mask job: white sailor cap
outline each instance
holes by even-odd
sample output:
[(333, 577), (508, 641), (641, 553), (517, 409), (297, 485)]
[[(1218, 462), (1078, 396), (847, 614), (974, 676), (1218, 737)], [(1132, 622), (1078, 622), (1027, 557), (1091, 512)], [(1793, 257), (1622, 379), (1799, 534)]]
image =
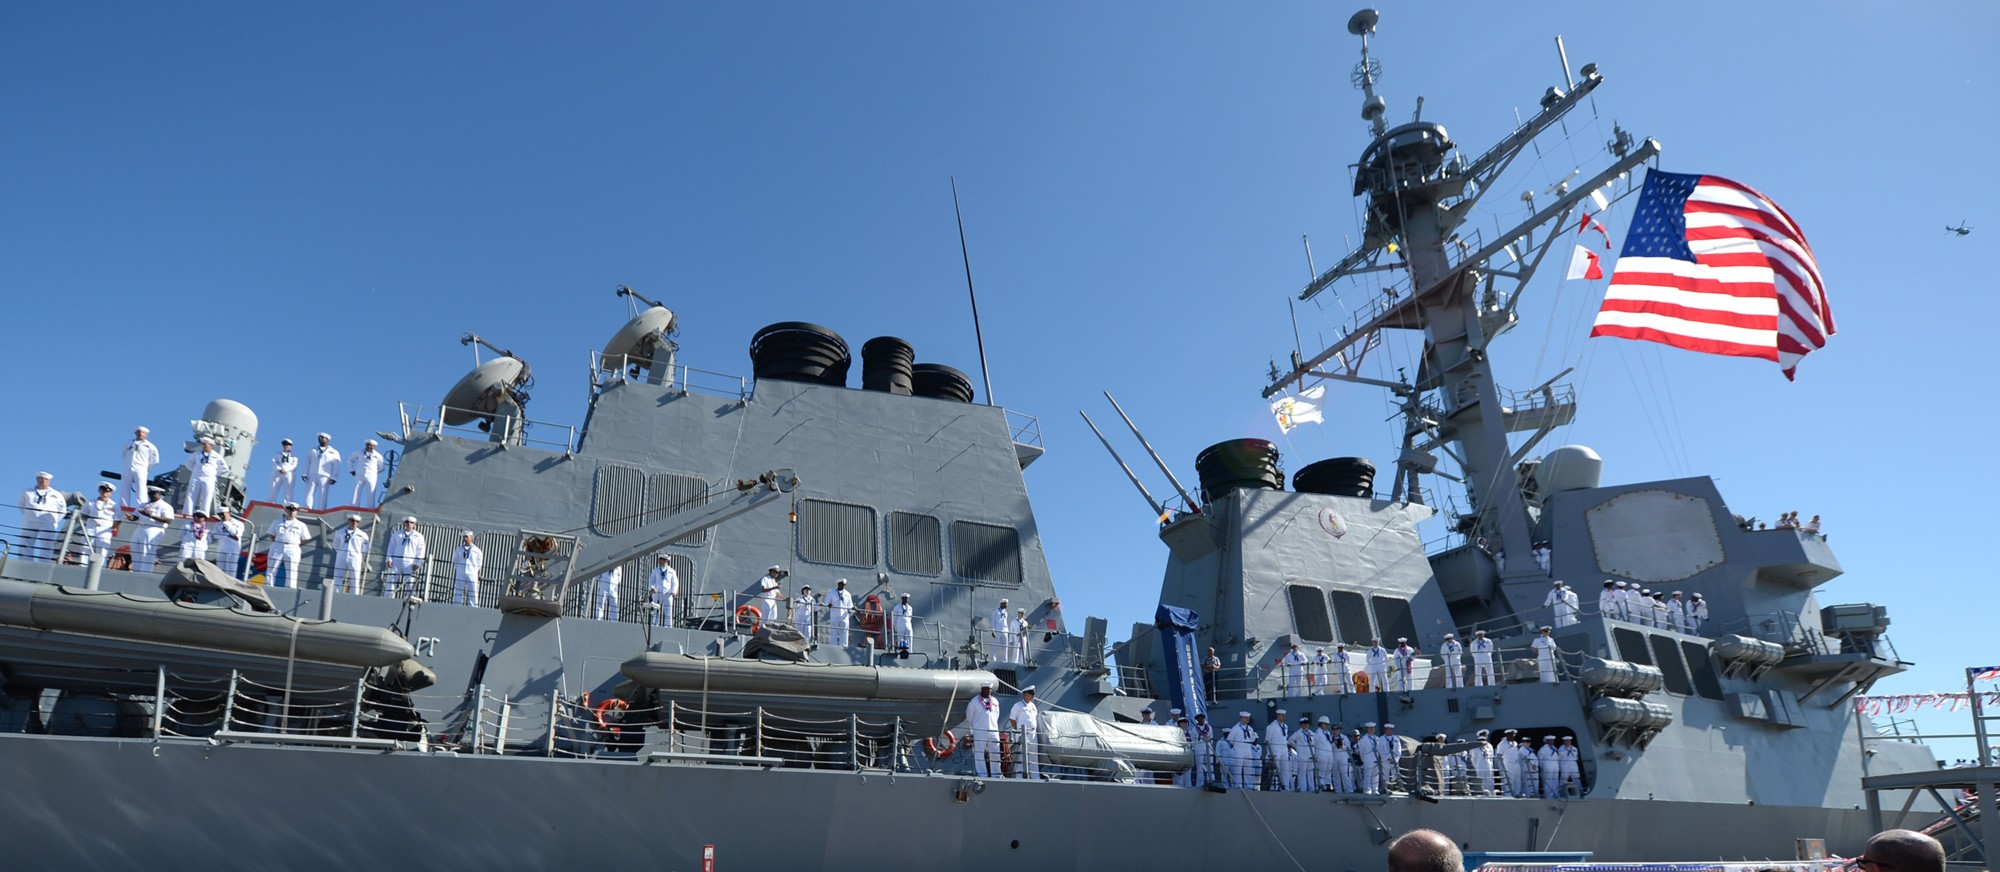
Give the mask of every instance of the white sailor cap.
[(992, 680), (988, 679), (985, 679), (980, 682), (980, 689), (990, 689), (992, 686)]
[(38, 471), (35, 475), (36, 478), (42, 478), (53, 479), (53, 474), (46, 471)]
[(1623, 589), (1628, 587), (1628, 583), (1623, 581), (1615, 581), (1615, 587)]
[(1702, 599), (1703, 595), (1697, 591), (1696, 593), (1692, 594), (1692, 599)]
[[(286, 510), (296, 510), (301, 507), (296, 502), (286, 501), (282, 507)], [(161, 489), (157, 487), (149, 487), (148, 491), (160, 491)]]
[(1009, 600), (1007, 598), (1003, 598), (999, 600), (1000, 605), (1005, 605), (1009, 604)]
[(1367, 729), (1373, 729), (1378, 725), (1374, 722), (1365, 722), (1362, 726)]
[(215, 440), (211, 437), (206, 435), (199, 437), (198, 442), (205, 445), (213, 445)]
[(1178, 722), (1187, 722), (1189, 719), (1184, 715), (1179, 715), (1174, 719)]
[(1239, 718), (1247, 719), (1253, 717), (1249, 711), (1239, 711)]
[(1482, 630), (1475, 631), (1475, 636), (1483, 636), (1487, 635), (1486, 631)]
[(782, 571), (782, 565), (774, 565), (769, 566), (766, 572), (773, 571)]
[(1488, 730), (1482, 729), (1477, 731), (1475, 735), (1480, 738), (1485, 738), (1489, 736)]
[(1564, 736), (1561, 741), (1570, 742), (1575, 741), (1575, 736)]
[(1608, 579), (1604, 581), (1604, 586), (1608, 588), (1615, 587), (1613, 586), (1617, 583), (1612, 580)]
[(1407, 643), (1408, 640), (1407, 637), (1399, 637), (1397, 641), (1400, 643)]
[(1503, 731), (1503, 735), (1516, 735), (1518, 732), (1518, 730), (1510, 728)]
[(812, 590), (812, 587), (809, 585), (802, 585), (800, 589), (802, 593), (803, 592), (808, 592)]
[(1170, 714), (1177, 715), (1183, 714), (1183, 710), (1179, 708), (1170, 708)]
[(144, 425), (135, 425), (135, 431), (142, 432), (150, 432), (150, 428)]
[(910, 598), (911, 594), (907, 592), (900, 594), (900, 598), (906, 600)]
[(1025, 616), (1027, 610), (1023, 609), (1017, 609), (1017, 615)]
[(1456, 638), (1455, 634), (1451, 633), (1446, 633), (1442, 638), (1449, 639), (1454, 639)]
[(1324, 646), (1316, 646), (1316, 653), (1324, 653), (1325, 651)]
[(293, 444), (292, 440), (286, 438), (281, 440), (281, 445), (289, 445)]
[(670, 556), (667, 552), (659, 552), (655, 555), (657, 560), (668, 560)]
[(1385, 723), (1382, 725), (1384, 729), (1394, 729), (1395, 725), (1392, 723)]
[(1684, 596), (1682, 591), (1673, 591), (1671, 596), (1678, 597)]
[(1559, 587), (1564, 586), (1564, 582), (1560, 580), (1556, 580), (1552, 582), (1553, 586)]
[(1322, 725), (1327, 725), (1331, 724), (1331, 719), (1327, 716), (1320, 716), (1316, 722)]
[(352, 523), (358, 523), (362, 520), (360, 516), (356, 514), (351, 514), (347, 516), (346, 521)]
[(331, 438), (329, 433), (321, 432), (317, 434), (317, 438), (327, 439)]
[(1282, 716), (1287, 714), (1286, 710), (1282, 708), (1275, 709), (1275, 715)]
[(1202, 719), (1206, 717), (1206, 712), (1197, 712), (1194, 716), (1196, 720)]
[(407, 524), (417, 522), (417, 518), (412, 515), (406, 515), (402, 518), (402, 522)]
[(840, 578), (836, 580), (836, 586), (843, 586), (848, 583), (846, 578)]
[(1546, 735), (1542, 737), (1544, 741), (1552, 741), (1556, 739), (1556, 736), (1552, 735)]
[[(1031, 694), (1036, 692), (1036, 686), (1032, 684), (1022, 688), (1020, 692), (1023, 694)], [(1180, 710), (1176, 709), (1177, 713)]]
[(1553, 630), (1552, 626), (1547, 625), (1543, 625), (1538, 629), (1543, 632), (1548, 632)]
[(114, 486), (107, 482), (101, 482), (98, 486), (98, 491), (109, 491), (116, 490)]
[(469, 538), (474, 537), (474, 532), (470, 530), (464, 530), (460, 532), (462, 538)]

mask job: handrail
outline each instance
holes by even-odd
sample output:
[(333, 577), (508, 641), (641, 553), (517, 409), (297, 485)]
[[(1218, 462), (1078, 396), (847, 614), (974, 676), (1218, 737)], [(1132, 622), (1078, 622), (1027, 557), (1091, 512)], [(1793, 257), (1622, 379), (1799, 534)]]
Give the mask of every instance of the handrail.
[[(733, 398), (739, 402), (747, 401), (750, 394), (750, 381), (739, 375), (695, 368), (671, 362), (670, 356), (665, 362), (655, 358), (653, 365), (665, 368), (660, 384), (686, 393), (697, 392), (712, 396)], [(594, 349), (590, 354), (591, 365), (589, 375), (593, 395), (610, 384), (631, 382), (641, 378), (632, 371), (639, 365), (634, 355), (607, 356)]]
[[(398, 406), (404, 440), (409, 440), (420, 434), (435, 436), (449, 435), (480, 441), (490, 441), (494, 438), (490, 433), (471, 426), (443, 424), (443, 420), (447, 411), (461, 411), (474, 416), (485, 416), (489, 413), (440, 405), (428, 405), (400, 402)], [(568, 453), (576, 449), (576, 428), (571, 425), (522, 417), (516, 420), (522, 425), (518, 435), (518, 443)], [(563, 436), (560, 440), (543, 437), (539, 438), (530, 435), (537, 426), (559, 430)]]

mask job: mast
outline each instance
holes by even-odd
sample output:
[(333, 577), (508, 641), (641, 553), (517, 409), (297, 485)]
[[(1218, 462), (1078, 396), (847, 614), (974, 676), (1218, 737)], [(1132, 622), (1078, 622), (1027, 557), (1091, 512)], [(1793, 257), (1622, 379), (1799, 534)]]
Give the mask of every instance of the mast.
[[(1517, 557), (1508, 575), (1536, 572), (1529, 554), (1534, 518), (1522, 492), (1519, 464), (1542, 438), (1575, 416), (1573, 388), (1552, 382), (1519, 394), (1506, 391), (1494, 377), (1489, 345), (1516, 324), (1515, 303), (1555, 241), (1567, 238), (1568, 218), (1578, 203), (1659, 153), (1659, 143), (1648, 139), (1584, 182), (1555, 190), (1555, 200), (1488, 244), (1456, 232), (1478, 199), (1534, 138), (1573, 108), (1603, 80), (1593, 64), (1584, 65), (1570, 90), (1551, 85), (1541, 100), (1541, 111), (1477, 157), (1467, 160), (1441, 124), (1420, 118), (1392, 127), (1386, 125), (1387, 101), (1374, 90), (1383, 68), (1367, 46), (1380, 15), (1372, 9), (1356, 13), (1347, 24), (1350, 33), (1362, 37), (1362, 57), (1350, 78), (1363, 95), (1362, 116), (1373, 136), (1356, 166), (1354, 195), (1365, 199), (1366, 224), (1361, 244), (1302, 288), (1298, 299), (1308, 300), (1341, 280), (1368, 273), (1402, 270), (1405, 278), (1361, 306), (1353, 322), (1336, 343), (1275, 378), (1263, 393), (1268, 397), (1309, 376), (1388, 388), (1402, 400), (1405, 440), (1397, 461), (1396, 494), (1418, 499), (1417, 475), (1434, 472), (1460, 481), (1472, 508), (1457, 527), (1469, 536), (1483, 536)], [(1397, 384), (1359, 376), (1359, 363), (1389, 329), (1421, 330), (1425, 344), (1417, 376)], [(1463, 477), (1436, 472), (1438, 450), (1451, 454)], [(1517, 450), (1509, 444), (1510, 433), (1531, 433)], [(1494, 266), (1487, 262), (1504, 251), (1513, 262)]]

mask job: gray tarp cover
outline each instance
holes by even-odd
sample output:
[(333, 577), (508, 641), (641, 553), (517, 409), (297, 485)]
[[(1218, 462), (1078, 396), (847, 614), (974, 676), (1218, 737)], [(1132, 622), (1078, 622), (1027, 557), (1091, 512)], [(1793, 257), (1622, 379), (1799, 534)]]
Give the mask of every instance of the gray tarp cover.
[(235, 579), (215, 564), (195, 558), (187, 558), (179, 561), (168, 569), (161, 583), (161, 589), (169, 599), (176, 598), (177, 593), (184, 589), (200, 591), (221, 591), (241, 599), (258, 612), (275, 612), (275, 607), (262, 587)]
[(801, 663), (807, 656), (808, 644), (802, 635), (794, 628), (780, 624), (765, 624), (759, 628), (755, 634), (745, 645), (741, 656), (748, 658), (766, 658)]

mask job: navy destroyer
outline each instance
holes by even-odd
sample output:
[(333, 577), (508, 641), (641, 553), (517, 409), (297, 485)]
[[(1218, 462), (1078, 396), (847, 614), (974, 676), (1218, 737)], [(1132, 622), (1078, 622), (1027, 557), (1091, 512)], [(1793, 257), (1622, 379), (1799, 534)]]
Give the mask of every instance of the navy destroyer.
[[(673, 310), (621, 287), (627, 319), (592, 357), (582, 426), (541, 423), (529, 407), (530, 365), (470, 334), (493, 354), (432, 403), (403, 403), (379, 435), (394, 451), (379, 506), (307, 511), (299, 586), (269, 584), (266, 533), (283, 508), (260, 497), (257, 416), (219, 399), (191, 427), (225, 455), (216, 493), (247, 517), (247, 558), (227, 567), (192, 558), (141, 573), (92, 555), (85, 515), (71, 510), (44, 543), (47, 561), (11, 550), (0, 567), (0, 752), (9, 788), (0, 804), (14, 868), (339, 868), (419, 862), (430, 868), (851, 868), (888, 863), (961, 868), (1381, 868), (1383, 843), (1415, 827), (1437, 828), (1481, 852), (1565, 852), (1603, 861), (1789, 859), (1806, 839), (1852, 855), (1870, 832), (1862, 778), (1936, 768), (1923, 745), (1878, 742), (1851, 698), (1906, 666), (1887, 643), (1881, 606), (1819, 603), (1813, 591), (1842, 572), (1820, 536), (1743, 524), (1708, 477), (1608, 484), (1588, 447), (1538, 448), (1579, 404), (1559, 381), (1512, 392), (1494, 380), (1491, 343), (1516, 325), (1514, 304), (1578, 204), (1595, 192), (1620, 192), (1661, 150), (1654, 140), (1615, 142), (1606, 165), (1546, 199), (1526, 223), (1485, 239), (1460, 228), (1497, 173), (1604, 81), (1586, 64), (1492, 149), (1465, 153), (1431, 120), (1390, 126), (1365, 46), (1377, 19), (1366, 11), (1349, 22), (1365, 49), (1355, 76), (1371, 132), (1354, 177), (1368, 217), (1362, 244), (1311, 283), (1305, 297), (1394, 271), (1335, 344), (1274, 373), (1265, 396), (1323, 378), (1373, 384), (1396, 396), (1406, 428), (1386, 490), (1358, 457), (1305, 464), (1288, 484), (1271, 444), (1232, 440), (1196, 460), (1197, 486), (1156, 502), (1165, 561), (1158, 620), (1114, 639), (1106, 620), (1065, 616), (1040, 542), (1024, 476), (1044, 448), (1035, 419), (978, 400), (971, 379), (889, 336), (862, 344), (857, 387), (849, 343), (829, 327), (784, 321), (751, 336), (752, 378), (722, 375), (679, 360)], [(1354, 728), (1394, 722), (1403, 737), (1372, 788), (1282, 777), (1298, 751), (1261, 742), (1279, 711)], [(1022, 733), (1003, 734), (998, 771), (981, 772), (964, 720), (982, 686), (1008, 701), (1035, 687), (1041, 779), (1018, 778)], [(1596, 605), (1604, 582), (1702, 594), (1705, 622)], [(1355, 364), (1389, 330), (1423, 331), (1422, 366), (1404, 382), (1366, 379)], [(1507, 731), (1575, 750), (1546, 782), (1486, 756)], [(1216, 736), (1249, 711), (1260, 746), (1191, 744), (1184, 729), (1150, 719), (1214, 712)], [(1439, 476), (1464, 485), (1451, 548), (1428, 551), (1417, 527), (1435, 516)], [(1463, 681), (1436, 654), (1448, 639), (1493, 641), (1491, 674)], [(1288, 661), (1287, 653), (1345, 647), (1358, 657), (1345, 680)], [(1385, 688), (1358, 656), (1378, 640), (1415, 651)], [(431, 546), (386, 588), (391, 537), (408, 524)], [(373, 536), (358, 562), (343, 560), (338, 535), (350, 514)], [(486, 559), (463, 588), (454, 552), (476, 544)], [(676, 596), (659, 596), (646, 582), (657, 565), (674, 569)], [(154, 481), (177, 503), (189, 477), (179, 469)], [(334, 591), (334, 571), (358, 568), (360, 594)], [(1552, 579), (1569, 579), (1582, 599), (1550, 598)], [(908, 597), (916, 618), (904, 632), (894, 607)], [(802, 584), (852, 599), (802, 599)]]

